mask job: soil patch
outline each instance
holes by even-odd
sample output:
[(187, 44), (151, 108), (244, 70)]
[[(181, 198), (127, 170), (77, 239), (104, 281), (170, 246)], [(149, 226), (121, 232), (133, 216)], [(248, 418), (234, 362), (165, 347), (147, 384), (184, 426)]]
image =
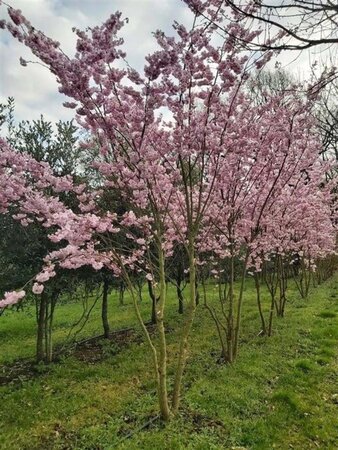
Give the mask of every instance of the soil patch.
[[(140, 332), (132, 328), (112, 331), (107, 339), (103, 335), (95, 336), (75, 343), (65, 348), (57, 346), (54, 350), (55, 357), (53, 362), (58, 362), (61, 356), (68, 355), (73, 356), (79, 360), (90, 364), (94, 364), (118, 353), (131, 343), (139, 343), (143, 342), (143, 337)], [(35, 378), (48, 372), (51, 365), (47, 365), (43, 363), (37, 364), (30, 359), (20, 359), (10, 364), (0, 365), (0, 386), (11, 384), (21, 383), (27, 380)], [(156, 326), (150, 323), (145, 324), (150, 334), (154, 334), (156, 330)], [(173, 330), (166, 330), (170, 332)]]

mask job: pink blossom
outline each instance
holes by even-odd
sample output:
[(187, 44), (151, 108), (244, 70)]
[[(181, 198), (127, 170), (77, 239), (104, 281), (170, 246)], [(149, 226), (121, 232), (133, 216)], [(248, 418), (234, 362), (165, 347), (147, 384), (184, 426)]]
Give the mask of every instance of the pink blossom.
[(22, 14), (21, 10), (17, 9), (17, 10), (11, 7), (8, 8), (8, 13), (15, 25), (20, 25), (25, 22), (25, 18), (22, 15)]
[(40, 283), (44, 283), (48, 281), (49, 279), (54, 277), (56, 276), (56, 272), (53, 270), (54, 266), (49, 266), (42, 272), (35, 277), (36, 281)]
[(0, 300), (0, 308), (4, 308), (4, 307), (13, 305), (17, 303), (23, 298), (24, 298), (26, 294), (25, 291), (22, 290), (20, 291), (6, 292), (4, 296), (3, 300)]
[(136, 243), (140, 245), (144, 245), (146, 244), (146, 240), (142, 238), (138, 238), (137, 240), (136, 238)]
[(41, 284), (35, 283), (34, 284), (32, 288), (32, 292), (37, 295), (41, 294), (43, 292), (44, 288), (45, 287)]

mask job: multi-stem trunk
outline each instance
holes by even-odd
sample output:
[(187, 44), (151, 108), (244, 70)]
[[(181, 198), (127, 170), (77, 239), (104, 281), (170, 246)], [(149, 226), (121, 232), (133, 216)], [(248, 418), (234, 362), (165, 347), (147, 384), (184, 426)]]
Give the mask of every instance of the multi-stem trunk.
[[(277, 267), (278, 257), (276, 256), (272, 270), (272, 274), (268, 269), (267, 264), (265, 264), (264, 277), (266, 285), (270, 293), (271, 298), (269, 316), (268, 332), (268, 336), (272, 336), (272, 330), (273, 320), (276, 303), (276, 298), (275, 300), (277, 289), (278, 283), (278, 279), (277, 274), (278, 270)], [(264, 265), (263, 268), (264, 270)]]
[(161, 418), (165, 421), (168, 421), (170, 417), (170, 411), (168, 402), (168, 398), (166, 392), (166, 385), (164, 392), (162, 388), (163, 386), (163, 381), (160, 376), (163, 371), (163, 366), (161, 370), (160, 367), (161, 364), (158, 357), (158, 353), (152, 341), (151, 337), (147, 328), (143, 320), (140, 312), (138, 299), (135, 294), (134, 289), (127, 272), (123, 272), (127, 283), (128, 290), (129, 290), (136, 315), (144, 335), (149, 346), (151, 350), (153, 361), (154, 372), (156, 383), (159, 402)]
[(246, 275), (246, 272), (249, 254), (247, 252), (244, 262), (242, 274), (241, 279), (240, 291), (239, 293), (237, 305), (237, 310), (236, 323), (234, 339), (233, 356), (233, 360), (235, 360), (237, 356), (238, 352), (239, 342), (240, 328), (241, 324), (242, 312), (243, 298)]
[(294, 280), (297, 288), (300, 294), (303, 299), (306, 299), (308, 295), (311, 282), (311, 273), (308, 269), (305, 263), (304, 258), (302, 258), (299, 264), (299, 267), (297, 271), (296, 271), (294, 267), (293, 274)]
[(104, 278), (103, 285), (102, 305), (101, 314), (103, 329), (105, 338), (109, 338), (110, 332), (110, 328), (108, 318), (108, 297), (109, 283), (107, 278)]
[(279, 292), (279, 298), (277, 302), (276, 300), (276, 308), (277, 316), (280, 317), (284, 317), (284, 314), (286, 302), (287, 279), (287, 274), (285, 270), (284, 263), (283, 259), (281, 255), (277, 255), (277, 276)]
[(194, 240), (190, 235), (188, 247), (189, 267), (189, 301), (186, 310), (186, 314), (183, 327), (179, 350), (178, 361), (175, 377), (173, 394), (172, 405), (173, 412), (176, 413), (178, 410), (180, 402), (180, 392), (182, 379), (187, 357), (188, 345), (188, 338), (194, 318), (196, 309), (196, 268), (195, 257)]
[(269, 318), (268, 333), (269, 338), (272, 334), (272, 328), (274, 312), (275, 304), (275, 299), (274, 294), (271, 293), (271, 300), (270, 307)]
[[(220, 342), (221, 346), (221, 357), (220, 359), (226, 360), (227, 356), (227, 348), (226, 343), (224, 337), (223, 329), (222, 325), (219, 319), (215, 310), (208, 304), (207, 299), (207, 294), (206, 290), (205, 281), (206, 280), (202, 279), (202, 286), (203, 292), (204, 306), (208, 311), (210, 313), (211, 317), (215, 324)], [(224, 298), (220, 297), (220, 301), (222, 302)], [(219, 295), (221, 292), (221, 290), (219, 290)]]
[(260, 277), (258, 273), (256, 272), (254, 276), (255, 282), (256, 292), (256, 296), (259, 313), (261, 321), (262, 329), (261, 333), (265, 335), (266, 333), (266, 326), (264, 316), (262, 309), (261, 299), (260, 290)]
[(157, 307), (157, 326), (159, 337), (159, 357), (158, 364), (159, 386), (159, 399), (161, 412), (163, 420), (168, 420), (170, 416), (170, 411), (168, 402), (167, 383), (167, 348), (164, 321), (164, 312), (166, 300), (166, 289), (165, 266), (164, 253), (160, 241), (159, 246), (159, 285), (160, 290), (159, 295), (159, 299)]
[(234, 258), (233, 251), (231, 248), (230, 265), (229, 288), (229, 292), (228, 296), (229, 300), (229, 307), (227, 333), (227, 355), (225, 355), (226, 360), (230, 365), (233, 361), (234, 336)]

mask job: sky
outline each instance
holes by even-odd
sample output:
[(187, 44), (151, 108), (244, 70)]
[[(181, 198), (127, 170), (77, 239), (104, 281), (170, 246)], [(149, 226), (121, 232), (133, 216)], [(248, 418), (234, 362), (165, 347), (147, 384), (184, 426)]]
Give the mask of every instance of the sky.
[[(171, 24), (175, 20), (186, 25), (190, 25), (192, 18), (191, 13), (181, 0), (8, 0), (12, 7), (21, 9), (26, 17), (30, 20), (33, 26), (41, 30), (50, 37), (59, 41), (63, 50), (71, 56), (74, 52), (76, 37), (72, 31), (73, 27), (84, 29), (89, 26), (100, 24), (112, 13), (118, 10), (122, 12), (124, 17), (129, 17), (129, 23), (122, 29), (122, 35), (125, 40), (125, 48), (129, 63), (138, 70), (142, 70), (145, 56), (153, 51), (156, 47), (152, 32), (159, 29), (172, 34)], [(26, 67), (22, 67), (19, 63), (19, 58), (37, 61), (28, 49), (11, 37), (8, 32), (0, 29), (0, 103), (5, 101), (10, 96), (15, 97), (16, 111), (15, 115), (17, 120), (32, 119), (38, 119), (42, 113), (46, 119), (54, 122), (73, 118), (74, 112), (63, 107), (62, 103), (68, 99), (64, 96), (58, 93), (58, 86), (54, 78), (47, 69), (37, 64), (30, 64)], [(277, 57), (283, 66), (301, 77), (305, 77), (309, 72), (309, 61), (314, 59), (307, 53), (297, 54), (293, 52), (286, 52)], [(5, 6), (0, 6), (0, 18), (7, 18)]]
[[(125, 40), (125, 48), (129, 63), (137, 69), (141, 70), (144, 65), (144, 57), (156, 49), (155, 42), (152, 34), (157, 28), (169, 33), (174, 20), (188, 24), (192, 21), (190, 13), (181, 0), (8, 0), (12, 7), (21, 9), (23, 13), (31, 22), (34, 27), (39, 29), (52, 38), (60, 42), (63, 50), (68, 54), (73, 55), (77, 36), (72, 31), (73, 27), (84, 29), (89, 26), (100, 24), (108, 18), (110, 14), (116, 11), (121, 11), (124, 17), (128, 17), (129, 23), (125, 25), (121, 33)], [(19, 58), (37, 61), (30, 51), (11, 37), (8, 32), (0, 29), (0, 102), (5, 102), (8, 96), (14, 97), (16, 105), (16, 120), (39, 118), (40, 114), (52, 122), (73, 118), (74, 111), (64, 108), (61, 104), (68, 99), (57, 92), (58, 86), (53, 76), (44, 68), (37, 64), (30, 64), (26, 67), (22, 67), (19, 63)], [(0, 18), (7, 18), (6, 11), (3, 5), (0, 9)]]

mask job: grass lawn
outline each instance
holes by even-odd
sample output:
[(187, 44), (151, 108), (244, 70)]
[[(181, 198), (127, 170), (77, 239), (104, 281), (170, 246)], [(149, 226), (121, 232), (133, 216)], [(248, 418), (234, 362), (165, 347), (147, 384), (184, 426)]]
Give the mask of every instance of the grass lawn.
[[(338, 275), (311, 291), (308, 300), (301, 300), (295, 291), (290, 290), (285, 319), (276, 319), (272, 338), (258, 336), (260, 326), (252, 282), (247, 283), (243, 313), (242, 339), (238, 361), (231, 367), (216, 363), (220, 350), (214, 325), (201, 304), (198, 308), (192, 332), (188, 365), (185, 373), (181, 413), (166, 426), (157, 420), (151, 420), (157, 415), (157, 402), (152, 375), (151, 357), (142, 339), (133, 339), (124, 344), (112, 341), (104, 344), (93, 358), (83, 358), (79, 352), (68, 353), (46, 370), (41, 367), (34, 376), (23, 375), (0, 387), (0, 450), (69, 449), (131, 449), (159, 450), (166, 449), (238, 449), (279, 450), (338, 449)], [(28, 307), (18, 313), (9, 311), (0, 317), (0, 377), (3, 365), (9, 365), (19, 358), (33, 358), (35, 345), (35, 311)], [(56, 311), (54, 341), (57, 346), (66, 339), (70, 326), (81, 314), (81, 304), (60, 305)], [(126, 306), (118, 306), (117, 296), (111, 295), (110, 320), (113, 329), (137, 326), (131, 305), (126, 296)], [(168, 349), (169, 365), (176, 354), (177, 330), (182, 319), (176, 312), (176, 301), (174, 290), (170, 288), (168, 307)], [(78, 339), (101, 333), (99, 304), (79, 335)], [(145, 298), (142, 304), (143, 316), (150, 317), (149, 301)], [(269, 299), (265, 293), (266, 306), (267, 311)]]

